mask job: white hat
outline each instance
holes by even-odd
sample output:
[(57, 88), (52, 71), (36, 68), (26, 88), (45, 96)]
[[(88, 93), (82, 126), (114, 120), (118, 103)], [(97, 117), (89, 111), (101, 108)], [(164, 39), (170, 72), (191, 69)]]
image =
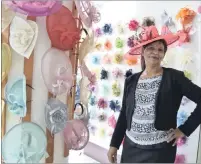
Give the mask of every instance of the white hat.
[(12, 48), (19, 54), (27, 58), (29, 58), (35, 46), (38, 35), (38, 28), (37, 24), (33, 21), (29, 20), (25, 20), (22, 18), (17, 16), (16, 15), (11, 23), (10, 30), (10, 34), (9, 41)]

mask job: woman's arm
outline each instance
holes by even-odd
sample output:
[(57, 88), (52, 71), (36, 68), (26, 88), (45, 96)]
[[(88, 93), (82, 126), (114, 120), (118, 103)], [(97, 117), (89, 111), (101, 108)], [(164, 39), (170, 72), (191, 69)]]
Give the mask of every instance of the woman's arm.
[(121, 111), (119, 117), (113, 134), (112, 137), (110, 145), (112, 147), (116, 147), (118, 150), (120, 146), (125, 134), (125, 132), (127, 128), (126, 113), (125, 115), (126, 109), (126, 96), (127, 84), (127, 80), (126, 78), (124, 85), (124, 89), (123, 98)]
[(199, 125), (200, 125), (201, 121), (201, 88), (196, 85), (192, 82), (186, 77), (185, 76), (183, 72), (179, 75), (179, 84), (181, 88), (182, 94), (197, 104), (196, 108), (194, 110), (188, 118), (184, 124), (178, 127), (186, 136), (190, 136)]

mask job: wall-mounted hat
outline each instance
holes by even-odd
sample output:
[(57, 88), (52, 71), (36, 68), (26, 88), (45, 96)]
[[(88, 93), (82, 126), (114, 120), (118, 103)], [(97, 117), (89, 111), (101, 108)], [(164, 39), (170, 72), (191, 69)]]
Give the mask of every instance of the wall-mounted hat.
[(11, 128), (5, 135), (2, 140), (2, 157), (4, 162), (7, 163), (39, 163), (39, 162), (45, 154), (46, 150), (47, 142), (45, 133), (42, 128), (38, 125), (34, 123), (30, 122), (25, 122), (18, 124)]

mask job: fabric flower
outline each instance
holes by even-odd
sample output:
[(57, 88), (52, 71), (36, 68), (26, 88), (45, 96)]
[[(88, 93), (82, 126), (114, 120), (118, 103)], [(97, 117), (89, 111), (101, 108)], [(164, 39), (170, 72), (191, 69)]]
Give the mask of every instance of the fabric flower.
[(134, 42), (133, 42), (135, 38), (133, 34), (132, 36), (128, 38), (127, 42), (127, 46), (130, 48), (134, 47)]
[(118, 37), (115, 42), (116, 47), (118, 48), (122, 48), (124, 44), (122, 39)]
[(112, 48), (112, 43), (108, 40), (107, 39), (104, 45), (104, 48), (108, 51), (110, 51)]
[(177, 146), (181, 146), (185, 144), (186, 144), (187, 140), (187, 137), (185, 136), (180, 138), (179, 138), (177, 142)]
[(181, 154), (177, 154), (175, 160), (174, 164), (175, 163), (185, 163), (186, 161), (186, 159), (185, 155)]
[(104, 33), (105, 34), (112, 34), (113, 30), (111, 26), (111, 24), (105, 24), (102, 29), (102, 30)]
[(114, 96), (118, 97), (119, 96), (121, 92), (120, 91), (120, 85), (116, 82), (115, 81), (112, 85), (112, 92)]
[(133, 20), (130, 21), (128, 27), (129, 25), (129, 29), (132, 31), (136, 31), (137, 30), (139, 26), (139, 22), (133, 19)]
[(100, 98), (98, 101), (97, 106), (98, 104), (98, 108), (103, 108), (101, 109), (107, 108), (107, 104), (108, 105), (106, 100), (104, 98)]
[(118, 78), (122, 76), (123, 74), (123, 73), (119, 68), (115, 68), (112, 72), (113, 76), (116, 78)]
[(123, 58), (122, 54), (120, 53), (116, 53), (113, 58), (114, 63), (120, 64), (122, 62)]
[(95, 106), (96, 104), (96, 96), (91, 96), (90, 100), (89, 98), (89, 103), (91, 106)]
[(118, 111), (120, 111), (121, 106), (120, 105), (119, 101), (118, 100), (114, 101), (116, 100), (111, 100), (109, 106), (111, 109), (112, 110), (115, 112)]
[(103, 64), (110, 64), (111, 62), (111, 57), (107, 54), (103, 56), (102, 60)]
[(102, 35), (102, 31), (101, 28), (96, 28), (95, 31), (95, 35), (96, 37), (100, 37)]
[(99, 64), (100, 62), (100, 58), (97, 56), (92, 56), (92, 63), (95, 64)]
[(103, 80), (104, 79), (108, 79), (108, 71), (107, 71), (104, 69), (101, 70), (101, 75), (100, 79)]
[(113, 114), (112, 117), (111, 115), (108, 119), (108, 125), (114, 129), (116, 126), (117, 121), (116, 120)]
[(184, 26), (192, 23), (194, 18), (195, 18), (196, 14), (196, 12), (188, 8), (181, 8), (177, 14), (176, 17), (176, 19), (180, 21), (180, 23)]

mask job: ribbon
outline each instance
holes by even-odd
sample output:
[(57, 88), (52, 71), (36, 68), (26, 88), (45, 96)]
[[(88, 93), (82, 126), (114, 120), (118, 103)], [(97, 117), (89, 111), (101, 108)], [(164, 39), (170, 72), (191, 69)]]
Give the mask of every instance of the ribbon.
[[(60, 93), (61, 91), (61, 87), (63, 86), (67, 89), (68, 93), (70, 91), (70, 87), (71, 87), (69, 83), (66, 81), (72, 82), (72, 77), (66, 76), (68, 72), (66, 71), (70, 68), (67, 68), (63, 66), (64, 67), (59, 67), (57, 73), (56, 79), (56, 83), (54, 83), (52, 84), (53, 88), (52, 89), (53, 93), (57, 93), (55, 92)], [(57, 89), (59, 90), (56, 90)]]

